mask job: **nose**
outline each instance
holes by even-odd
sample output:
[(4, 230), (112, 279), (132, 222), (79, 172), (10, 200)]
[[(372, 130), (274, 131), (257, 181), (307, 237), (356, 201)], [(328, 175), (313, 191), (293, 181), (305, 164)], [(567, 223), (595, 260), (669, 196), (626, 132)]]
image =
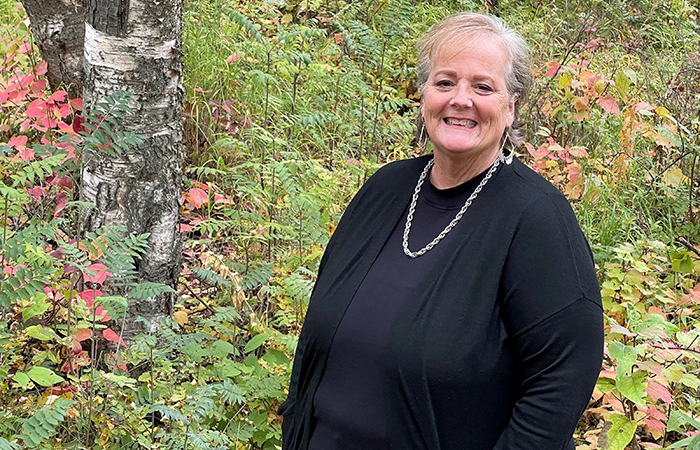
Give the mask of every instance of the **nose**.
[(450, 100), (450, 104), (451, 106), (468, 108), (474, 106), (471, 97), (471, 92), (468, 85), (464, 83), (459, 83), (454, 91), (454, 96)]

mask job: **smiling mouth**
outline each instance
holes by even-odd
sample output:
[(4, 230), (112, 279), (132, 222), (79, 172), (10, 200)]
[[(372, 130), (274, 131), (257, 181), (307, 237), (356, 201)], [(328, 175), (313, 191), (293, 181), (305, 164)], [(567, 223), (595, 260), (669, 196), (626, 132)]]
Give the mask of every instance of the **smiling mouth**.
[(462, 119), (460, 120), (452, 118), (446, 118), (445, 117), (444, 122), (449, 125), (455, 125), (462, 126), (468, 128), (474, 128), (477, 124), (475, 121), (467, 119)]

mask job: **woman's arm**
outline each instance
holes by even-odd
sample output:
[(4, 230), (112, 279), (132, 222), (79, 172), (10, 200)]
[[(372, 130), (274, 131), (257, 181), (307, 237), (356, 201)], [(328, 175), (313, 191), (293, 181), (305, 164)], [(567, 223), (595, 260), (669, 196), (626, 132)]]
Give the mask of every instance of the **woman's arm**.
[(519, 358), (523, 393), (515, 406), (509, 423), (493, 450), (557, 450), (564, 449), (570, 441), (576, 425), (588, 402), (599, 372), (602, 360), (603, 336), (602, 312), (599, 305), (585, 298), (581, 298), (548, 318), (536, 326), (513, 339), (516, 352)]
[(502, 279), (502, 293), (501, 316), (518, 359), (522, 393), (514, 408), (508, 425), (493, 450), (558, 450), (571, 448), (571, 438), (581, 414), (587, 405), (601, 366), (603, 351), (603, 316), (600, 293), (591, 252), (566, 199), (559, 195), (547, 195), (544, 199), (533, 203), (524, 214), (510, 247)]

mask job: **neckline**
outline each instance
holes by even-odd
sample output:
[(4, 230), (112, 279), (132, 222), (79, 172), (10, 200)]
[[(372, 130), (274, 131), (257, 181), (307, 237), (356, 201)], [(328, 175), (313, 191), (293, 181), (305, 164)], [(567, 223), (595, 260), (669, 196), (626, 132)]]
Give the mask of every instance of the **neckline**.
[[(430, 180), (430, 175), (426, 176), (426, 180), (421, 189), (419, 200), (426, 203), (431, 206), (443, 210), (459, 210), (469, 196), (486, 175), (490, 168), (490, 166), (474, 177), (457, 186), (445, 189), (439, 189), (434, 186)], [(493, 175), (495, 176), (501, 171), (503, 164), (500, 164)]]

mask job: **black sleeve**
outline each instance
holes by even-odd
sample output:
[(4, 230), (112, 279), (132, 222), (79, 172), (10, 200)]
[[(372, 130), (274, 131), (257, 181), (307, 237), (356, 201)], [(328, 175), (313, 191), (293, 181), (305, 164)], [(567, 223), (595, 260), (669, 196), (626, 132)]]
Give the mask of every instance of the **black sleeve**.
[(602, 363), (603, 333), (602, 311), (599, 305), (585, 298), (581, 298), (516, 338), (514, 342), (520, 362), (523, 394), (516, 404), (509, 422), (493, 450), (561, 450), (570, 440), (580, 417), (587, 405)]
[(514, 408), (508, 425), (493, 450), (558, 450), (569, 447), (577, 422), (587, 405), (601, 367), (603, 352), (603, 316), (600, 293), (591, 252), (567, 200), (562, 195), (548, 195), (529, 206), (521, 219), (510, 247), (502, 277), (502, 293), (501, 316), (517, 356), (521, 383), (521, 395)]

